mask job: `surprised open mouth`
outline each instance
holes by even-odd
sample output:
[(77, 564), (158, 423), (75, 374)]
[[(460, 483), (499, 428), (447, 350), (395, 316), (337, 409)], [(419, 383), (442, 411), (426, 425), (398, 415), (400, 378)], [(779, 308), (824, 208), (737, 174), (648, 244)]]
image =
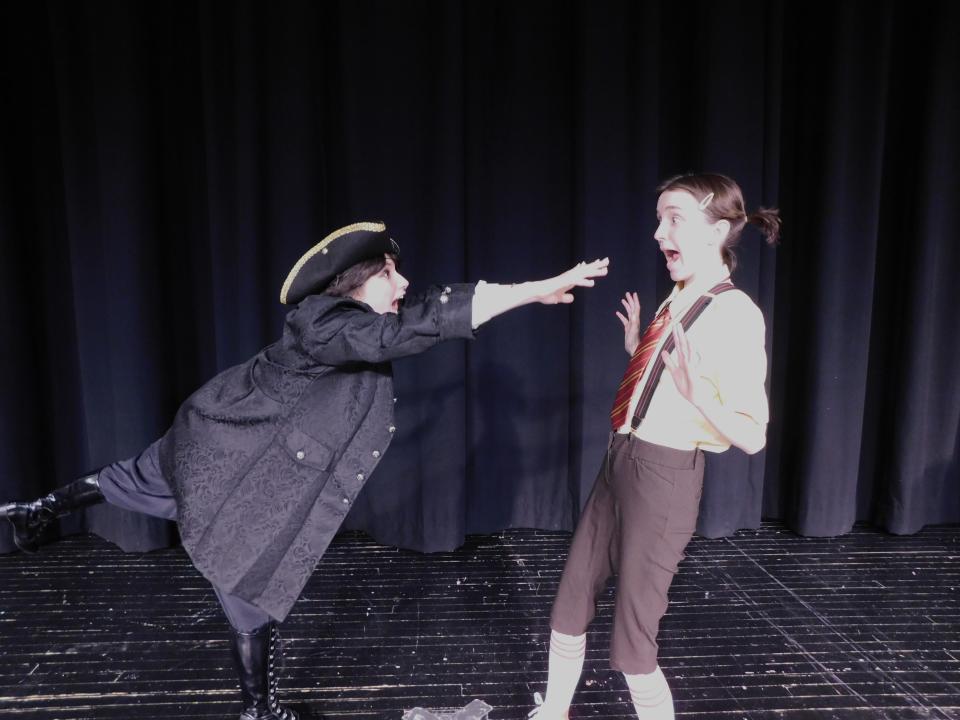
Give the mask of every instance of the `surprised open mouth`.
[(663, 252), (668, 263), (671, 263), (679, 259), (680, 255), (678, 251), (670, 249), (665, 248), (661, 251)]

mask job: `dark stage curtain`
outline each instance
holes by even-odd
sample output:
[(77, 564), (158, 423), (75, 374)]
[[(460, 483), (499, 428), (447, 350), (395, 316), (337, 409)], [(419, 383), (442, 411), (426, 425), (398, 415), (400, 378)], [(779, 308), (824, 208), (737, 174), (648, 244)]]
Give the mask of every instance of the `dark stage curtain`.
[[(839, 535), (863, 519), (900, 534), (960, 518), (958, 323), (960, 260), (960, 102), (959, 14), (956, 3), (848, 2), (824, 6), (802, 2), (146, 2), (6, 2), (0, 12), (0, 210), (2, 329), (0, 424), (0, 499), (28, 498), (52, 489), (86, 470), (135, 453), (164, 431), (180, 401), (216, 372), (245, 359), (279, 335), (279, 288), (292, 262), (330, 230), (357, 219), (385, 219), (404, 252), (403, 270), (415, 284), (482, 279), (509, 283), (554, 274), (581, 259), (610, 255), (612, 274), (569, 308), (528, 307), (490, 323), (473, 343), (452, 343), (396, 364), (398, 438), (347, 521), (387, 543), (426, 550), (455, 547), (466, 534), (514, 527), (571, 528), (589, 491), (607, 440), (607, 411), (627, 359), (615, 311), (625, 290), (639, 291), (646, 320), (670, 286), (653, 238), (656, 182), (681, 170), (718, 170), (739, 179), (750, 206), (779, 205), (785, 220), (783, 243), (772, 251), (748, 230), (734, 280), (761, 305), (767, 319), (772, 417), (767, 450), (750, 458), (736, 450), (710, 457), (699, 532), (718, 537), (774, 516), (805, 535)], [(66, 532), (88, 527), (126, 548), (154, 548), (176, 540), (172, 525), (99, 506), (65, 525)], [(1, 529), (0, 550), (11, 550), (9, 529)]]

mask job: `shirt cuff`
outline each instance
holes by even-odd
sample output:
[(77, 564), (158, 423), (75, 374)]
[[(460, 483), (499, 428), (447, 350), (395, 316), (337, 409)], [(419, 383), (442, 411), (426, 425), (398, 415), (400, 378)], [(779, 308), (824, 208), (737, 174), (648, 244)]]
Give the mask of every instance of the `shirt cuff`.
[(481, 325), (490, 320), (492, 317), (491, 293), (502, 286), (495, 283), (488, 283), (481, 280), (477, 282), (472, 300), (472, 327), (475, 331)]

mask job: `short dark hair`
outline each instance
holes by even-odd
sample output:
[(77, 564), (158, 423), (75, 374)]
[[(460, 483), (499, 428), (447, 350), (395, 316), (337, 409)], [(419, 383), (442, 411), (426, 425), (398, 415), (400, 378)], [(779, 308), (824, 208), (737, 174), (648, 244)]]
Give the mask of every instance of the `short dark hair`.
[(388, 257), (396, 262), (398, 258), (391, 253), (383, 256), (366, 259), (356, 263), (336, 276), (332, 282), (323, 290), (322, 294), (340, 297), (348, 297), (369, 279), (381, 271), (386, 265), (386, 261)]

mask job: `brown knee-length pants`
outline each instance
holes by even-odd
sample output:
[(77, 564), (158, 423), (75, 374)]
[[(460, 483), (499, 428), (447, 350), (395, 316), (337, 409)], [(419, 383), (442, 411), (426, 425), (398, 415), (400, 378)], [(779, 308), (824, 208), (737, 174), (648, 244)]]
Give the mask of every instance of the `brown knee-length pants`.
[(652, 444), (627, 434), (613, 434), (601, 469), (572, 539), (572, 544), (552, 610), (551, 629), (570, 635), (583, 634), (596, 612), (596, 599), (612, 575), (618, 576), (610, 654), (610, 667), (626, 674), (650, 673), (656, 668), (658, 647), (656, 639), (660, 621), (668, 606), (667, 592), (695, 528), (701, 495), (704, 462), (702, 450), (683, 451)]

